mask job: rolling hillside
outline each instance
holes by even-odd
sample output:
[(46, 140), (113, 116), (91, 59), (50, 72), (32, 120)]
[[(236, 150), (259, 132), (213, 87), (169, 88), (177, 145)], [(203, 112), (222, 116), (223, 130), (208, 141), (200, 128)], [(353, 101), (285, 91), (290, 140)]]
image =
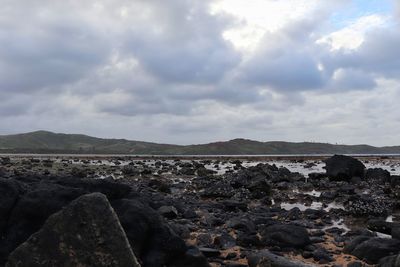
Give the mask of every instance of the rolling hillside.
[(62, 134), (45, 131), (39, 131), (30, 133), (11, 135), (6, 135), (0, 136), (0, 152), (5, 153), (72, 153), (105, 154), (170, 155), (248, 155), (271, 154), (381, 154), (396, 154), (400, 153), (400, 146), (386, 147), (375, 147), (367, 145), (337, 145), (322, 143), (314, 143), (304, 142), (300, 143), (284, 142), (261, 142), (243, 139), (236, 139), (224, 142), (216, 142), (207, 144), (183, 146), (179, 145), (160, 144), (147, 142), (124, 140), (126, 139), (105, 139), (76, 134)]

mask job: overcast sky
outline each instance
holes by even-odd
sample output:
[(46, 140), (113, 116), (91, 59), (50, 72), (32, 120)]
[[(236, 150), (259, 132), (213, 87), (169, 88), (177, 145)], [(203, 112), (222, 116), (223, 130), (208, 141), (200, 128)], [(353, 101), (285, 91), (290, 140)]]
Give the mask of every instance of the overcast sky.
[(400, 1), (393, 0), (121, 0), (0, 0), (0, 135), (44, 129), (56, 132), (89, 134), (95, 136), (183, 144), (227, 140), (239, 137), (258, 140), (311, 141), (354, 144), (365, 143), (376, 145), (400, 145)]

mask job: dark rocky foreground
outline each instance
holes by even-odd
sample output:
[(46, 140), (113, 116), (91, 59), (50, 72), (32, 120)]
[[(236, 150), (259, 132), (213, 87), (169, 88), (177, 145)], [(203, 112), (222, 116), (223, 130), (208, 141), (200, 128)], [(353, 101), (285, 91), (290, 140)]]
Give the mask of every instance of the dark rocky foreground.
[[(209, 266), (376, 266), (400, 266), (400, 224), (396, 217), (400, 204), (400, 178), (380, 168), (366, 169), (364, 164), (356, 159), (343, 156), (334, 156), (326, 161), (326, 172), (303, 175), (264, 162), (247, 168), (241, 160), (230, 160), (230, 170), (223, 174), (217, 174), (217, 170), (227, 162), (216, 160), (158, 160), (144, 161), (112, 158), (110, 164), (84, 159), (40, 159), (27, 157), (11, 158), (1, 158), (0, 167), (0, 266)], [(302, 160), (297, 162), (307, 168), (319, 162)], [(215, 168), (205, 168), (211, 165)]]

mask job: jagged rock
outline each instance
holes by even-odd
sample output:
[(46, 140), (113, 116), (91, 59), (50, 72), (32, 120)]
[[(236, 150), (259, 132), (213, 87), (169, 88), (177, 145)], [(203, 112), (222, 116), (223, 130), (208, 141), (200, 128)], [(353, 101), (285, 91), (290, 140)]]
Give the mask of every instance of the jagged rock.
[(54, 184), (42, 184), (40, 187), (21, 196), (14, 206), (8, 218), (4, 232), (4, 236), (0, 241), (0, 262), (5, 260), (8, 254), (16, 248), (20, 244), (28, 239), (30, 235), (39, 230), (48, 217), (70, 203), (71, 201), (84, 194), (85, 190), (74, 188), (69, 188)]
[(107, 200), (105, 196), (99, 193), (92, 193), (94, 194), (85, 195), (75, 200), (69, 205), (59, 212), (50, 216), (42, 228), (14, 251), (12, 252), (6, 265), (7, 267), (20, 266), (83, 266), (125, 266), (140, 267), (130, 247), (129, 243), (116, 215)]
[(129, 194), (131, 188), (124, 184), (106, 180), (77, 179), (70, 177), (54, 177), (32, 176), (21, 176), (0, 184), (0, 190), (2, 188), (8, 192), (3, 195), (12, 197), (2, 197), (0, 203), (5, 203), (0, 206), (6, 207), (6, 203), (14, 202), (11, 207), (8, 203), (9, 208), (5, 215), (0, 217), (1, 234), (0, 245), (0, 264), (6, 260), (8, 254), (16, 248), (20, 244), (28, 239), (30, 235), (39, 230), (48, 217), (70, 203), (73, 200), (87, 193), (98, 192), (104, 193), (110, 200), (123, 197)]

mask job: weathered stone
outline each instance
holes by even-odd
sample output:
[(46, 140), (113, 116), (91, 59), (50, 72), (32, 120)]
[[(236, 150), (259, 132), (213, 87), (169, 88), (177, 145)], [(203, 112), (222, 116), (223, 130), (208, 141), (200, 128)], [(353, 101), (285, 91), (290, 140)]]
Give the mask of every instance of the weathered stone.
[(365, 261), (371, 264), (375, 264), (384, 257), (392, 255), (400, 252), (400, 240), (393, 239), (375, 238), (359, 237), (361, 238), (356, 238), (346, 246), (345, 251), (355, 256), (360, 259)]
[(262, 242), (268, 245), (283, 247), (287, 247), (300, 248), (304, 247), (311, 243), (307, 230), (303, 227), (295, 225), (285, 224), (277, 224), (266, 227), (260, 233)]
[(349, 180), (353, 177), (364, 177), (364, 173), (365, 167), (363, 163), (356, 159), (348, 156), (340, 155), (335, 155), (325, 161), (326, 165), (326, 174), (330, 177), (337, 180)]
[(92, 266), (136, 266), (140, 266), (134, 255), (124, 232), (114, 211), (103, 194), (97, 193), (93, 193), (81, 197), (75, 200), (69, 205), (59, 212), (50, 216), (41, 229), (10, 254), (6, 267), (21, 266)]

